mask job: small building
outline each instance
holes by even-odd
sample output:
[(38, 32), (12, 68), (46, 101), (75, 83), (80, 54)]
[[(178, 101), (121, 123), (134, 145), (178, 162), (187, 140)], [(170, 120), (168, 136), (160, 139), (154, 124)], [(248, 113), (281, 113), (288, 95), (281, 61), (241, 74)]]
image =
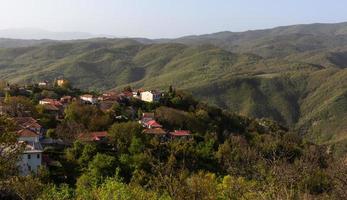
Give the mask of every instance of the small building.
[(162, 93), (157, 91), (145, 91), (140, 93), (140, 98), (142, 101), (151, 102), (158, 102), (160, 99), (162, 95)]
[(43, 87), (47, 87), (49, 82), (46, 80), (44, 81), (42, 81), (38, 83), (38, 86)]
[(19, 143), (25, 145), (24, 150), (22, 154), (21, 159), (18, 164), (20, 169), (20, 174), (23, 176), (29, 175), (31, 173), (37, 173), (42, 164), (42, 157), (43, 149), (40, 143), (39, 142), (29, 141), (20, 141)]
[(73, 98), (70, 96), (64, 96), (60, 98), (60, 103), (64, 104), (68, 104), (68, 103), (72, 102)]
[(23, 129), (22, 129), (18, 131), (17, 130), (18, 139), (16, 140), (20, 141), (35, 142), (39, 142), (39, 135), (35, 132), (29, 129), (25, 128)]
[(43, 109), (44, 113), (49, 114), (51, 116), (55, 117), (55, 119), (58, 119), (63, 117), (62, 110), (63, 109), (59, 109), (62, 107), (59, 108), (54, 105), (49, 104), (45, 104), (41, 106), (43, 106)]
[(65, 79), (59, 78), (61, 79), (57, 79), (56, 82), (56, 83), (59, 87), (63, 87), (69, 84), (69, 81)]
[(85, 95), (81, 95), (80, 98), (83, 102), (92, 104), (96, 104), (98, 101), (98, 100), (94, 95), (88, 94), (83, 94)]
[(118, 93), (111, 91), (113, 92), (106, 92), (104, 93), (100, 96), (98, 98), (99, 101), (115, 101), (113, 102), (119, 101), (120, 97), (119, 98), (119, 94), (116, 94)]
[(59, 101), (55, 99), (46, 98), (41, 100), (40, 99), (39, 104), (43, 105), (47, 104), (52, 105), (57, 107), (61, 107), (62, 105), (63, 104)]
[(86, 133), (82, 133), (78, 135), (78, 140), (86, 142), (106, 142), (107, 140), (108, 133), (105, 131), (100, 131), (98, 132), (92, 132)]
[(156, 120), (151, 120), (146, 123), (146, 127), (151, 128), (149, 129), (158, 128), (162, 128), (162, 124), (161, 126)]
[(174, 130), (174, 131), (169, 133), (170, 138), (191, 138), (191, 132), (188, 130)]
[(154, 128), (162, 128), (162, 124), (161, 126), (156, 120), (149, 118), (145, 118), (139, 121), (139, 122), (143, 127), (151, 129)]
[(36, 133), (41, 139), (42, 135), (42, 127), (37, 121), (37, 120), (31, 117), (17, 117), (13, 119), (16, 122), (17, 126), (17, 131), (19, 131), (23, 129), (27, 129), (32, 131)]
[(162, 137), (166, 136), (166, 131), (164, 129), (160, 128), (147, 128), (149, 129), (145, 129), (144, 128), (143, 133), (151, 135), (162, 136), (164, 136)]

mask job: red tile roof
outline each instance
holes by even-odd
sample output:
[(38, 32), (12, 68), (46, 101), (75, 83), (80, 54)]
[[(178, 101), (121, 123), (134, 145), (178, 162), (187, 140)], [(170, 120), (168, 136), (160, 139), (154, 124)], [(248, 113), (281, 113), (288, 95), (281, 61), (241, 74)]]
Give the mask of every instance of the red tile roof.
[(43, 108), (46, 110), (53, 111), (59, 111), (59, 108), (54, 105), (50, 104), (43, 104)]
[(59, 101), (55, 99), (46, 98), (39, 101), (45, 102), (45, 104), (48, 104), (53, 105), (58, 107), (62, 106), (62, 103)]
[(99, 131), (101, 132), (97, 132), (81, 133), (78, 137), (79, 139), (85, 141), (99, 141), (106, 137), (107, 137), (108, 133), (105, 131)]
[(188, 130), (175, 130), (174, 132), (170, 132), (170, 135), (175, 136), (187, 136), (191, 135), (191, 132)]
[(41, 127), (41, 125), (36, 122), (38, 121), (31, 117), (17, 117), (15, 118), (14, 119), (14, 120), (17, 124), (19, 127), (19, 129), (28, 128), (40, 129)]
[(23, 129), (21, 130), (20, 130), (16, 133), (21, 137), (36, 137), (38, 136), (35, 132), (28, 129)]
[(151, 129), (145, 129), (143, 132), (143, 133), (148, 134), (161, 135), (165, 135), (166, 133), (166, 131), (161, 128), (155, 128)]
[(148, 127), (149, 126), (154, 127), (158, 127), (158, 128), (162, 127), (159, 123), (154, 120), (151, 120), (146, 123)]

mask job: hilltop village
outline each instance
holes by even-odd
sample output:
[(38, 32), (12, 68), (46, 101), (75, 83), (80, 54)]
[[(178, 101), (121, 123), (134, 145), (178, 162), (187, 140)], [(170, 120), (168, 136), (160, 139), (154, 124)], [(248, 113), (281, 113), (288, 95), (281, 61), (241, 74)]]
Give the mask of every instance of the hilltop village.
[(269, 119), (255, 119), (228, 112), (219, 108), (197, 100), (192, 95), (169, 86), (166, 90), (149, 90), (127, 87), (120, 90), (105, 91), (100, 93), (80, 90), (73, 87), (69, 80), (59, 78), (52, 81), (44, 81), (33, 84), (23, 85), (10, 84), (0, 80), (0, 199), (169, 199), (257, 199), (260, 195), (265, 199), (280, 199), (290, 193), (291, 197), (320, 197), (326, 195), (338, 199), (346, 196), (344, 181), (347, 177), (344, 162), (334, 157), (325, 146), (319, 146), (303, 140), (301, 136)]
[[(48, 166), (52, 161), (48, 154), (44, 154), (44, 148), (54, 145), (68, 146), (74, 141), (104, 143), (106, 144), (108, 140), (107, 125), (110, 121), (136, 121), (141, 125), (143, 134), (151, 135), (160, 138), (161, 141), (165, 141), (178, 138), (183, 139), (189, 139), (191, 135), (190, 130), (178, 130), (164, 127), (156, 120), (154, 112), (147, 112), (158, 106), (162, 100), (166, 98), (166, 95), (173, 95), (155, 90), (132, 89), (128, 87), (123, 90), (118, 92), (114, 91), (105, 92), (99, 95), (95, 94), (81, 92), (72, 88), (68, 80), (64, 79), (58, 79), (51, 83), (48, 81), (43, 81), (36, 84), (20, 87), (5, 83), (6, 87), (4, 89), (5, 93), (1, 99), (0, 112), (2, 115), (7, 114), (13, 117), (16, 125), (16, 130), (18, 137), (18, 141), (26, 145), (20, 164), (20, 172), (23, 176), (32, 173), (37, 173), (42, 164)], [(93, 122), (96, 127), (91, 128), (79, 127), (80, 132), (74, 132), (78, 129), (73, 130), (72, 134), (66, 137), (69, 133), (67, 129), (63, 134), (55, 130), (58, 124), (62, 122), (70, 110), (68, 109), (77, 109), (71, 112), (79, 112), (79, 108), (82, 113), (73, 113), (76, 115), (84, 115), (83, 109), (95, 111), (91, 116), (101, 111), (104, 115), (112, 113), (112, 117), (106, 117), (98, 122)], [(132, 106), (135, 101), (138, 104), (143, 104), (137, 110)], [(130, 105), (125, 112), (121, 111), (123, 105)], [(37, 98), (38, 92), (41, 92), (41, 96)]]

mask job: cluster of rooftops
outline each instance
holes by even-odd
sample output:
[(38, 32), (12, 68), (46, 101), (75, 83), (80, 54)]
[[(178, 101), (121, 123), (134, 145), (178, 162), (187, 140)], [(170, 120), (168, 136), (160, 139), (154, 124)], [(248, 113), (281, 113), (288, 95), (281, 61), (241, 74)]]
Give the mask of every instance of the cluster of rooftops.
[[(78, 101), (82, 103), (98, 106), (103, 111), (107, 111), (112, 108), (115, 102), (121, 102), (127, 99), (135, 98), (147, 102), (159, 102), (164, 93), (156, 90), (144, 90), (140, 89), (135, 91), (130, 91), (116, 92), (114, 91), (106, 92), (99, 96), (97, 96), (90, 94), (84, 94), (77, 97), (68, 96), (64, 96), (59, 99), (45, 98), (40, 100), (39, 103), (42, 107), (44, 111), (55, 115), (56, 119), (62, 119), (64, 116), (64, 110), (71, 102)], [(42, 153), (43, 153), (42, 145), (44, 146), (51, 143), (53, 139), (48, 138), (44, 138), (44, 133), (45, 131), (38, 121), (32, 117), (13, 117), (16, 124), (16, 132), (18, 136), (18, 144), (25, 144), (23, 155), (27, 155), (27, 159), (22, 158), (21, 165), (28, 169), (26, 169), (27, 173), (34, 170), (33, 168), (37, 169), (44, 161)], [(155, 118), (155, 113), (143, 113), (138, 122), (142, 125), (144, 134), (158, 136), (162, 139), (187, 138), (190, 138), (191, 134), (190, 130), (175, 130), (169, 131), (164, 129), (164, 128)], [(77, 139), (81, 141), (92, 142), (100, 142), (107, 141), (108, 137), (107, 131), (100, 131), (98, 132), (79, 133)], [(36, 163), (29, 159), (32, 155), (37, 155)], [(47, 86), (48, 82), (40, 82), (38, 86)], [(64, 84), (65, 82), (57, 80), (58, 85)], [(55, 140), (59, 143), (64, 144), (63, 140)]]
[[(145, 134), (157, 136), (161, 137), (161, 139), (166, 139), (185, 138), (190, 138), (192, 133), (188, 130), (177, 130), (169, 131), (165, 130), (161, 124), (156, 121), (154, 117), (154, 113), (142, 113), (142, 118), (138, 121), (142, 126), (144, 128), (143, 133)], [(100, 132), (95, 132), (83, 133), (79, 134), (78, 139), (84, 141), (88, 141), (103, 142), (107, 141), (108, 134), (107, 131), (98, 131)]]

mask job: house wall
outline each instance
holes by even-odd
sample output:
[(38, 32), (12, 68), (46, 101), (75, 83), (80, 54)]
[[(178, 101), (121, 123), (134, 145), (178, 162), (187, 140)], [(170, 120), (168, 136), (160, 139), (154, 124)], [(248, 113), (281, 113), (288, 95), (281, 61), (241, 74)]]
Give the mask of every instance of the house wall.
[(151, 102), (153, 102), (153, 94), (151, 92), (145, 91), (147, 92), (143, 92), (140, 94), (141, 98), (142, 101)]
[(19, 137), (18, 140), (19, 141), (36, 142), (39, 142), (39, 136), (35, 136), (37, 137)]
[(81, 97), (82, 100), (85, 101), (89, 102), (93, 104), (97, 103), (97, 99), (95, 98)]
[[(42, 153), (40, 152), (36, 152), (34, 153), (24, 153), (22, 154), (22, 158), (19, 164), (20, 166), (20, 171), (21, 175), (28, 175), (32, 172), (37, 173), (39, 168), (42, 164)], [(28, 156), (28, 155), (30, 155), (30, 160)]]

